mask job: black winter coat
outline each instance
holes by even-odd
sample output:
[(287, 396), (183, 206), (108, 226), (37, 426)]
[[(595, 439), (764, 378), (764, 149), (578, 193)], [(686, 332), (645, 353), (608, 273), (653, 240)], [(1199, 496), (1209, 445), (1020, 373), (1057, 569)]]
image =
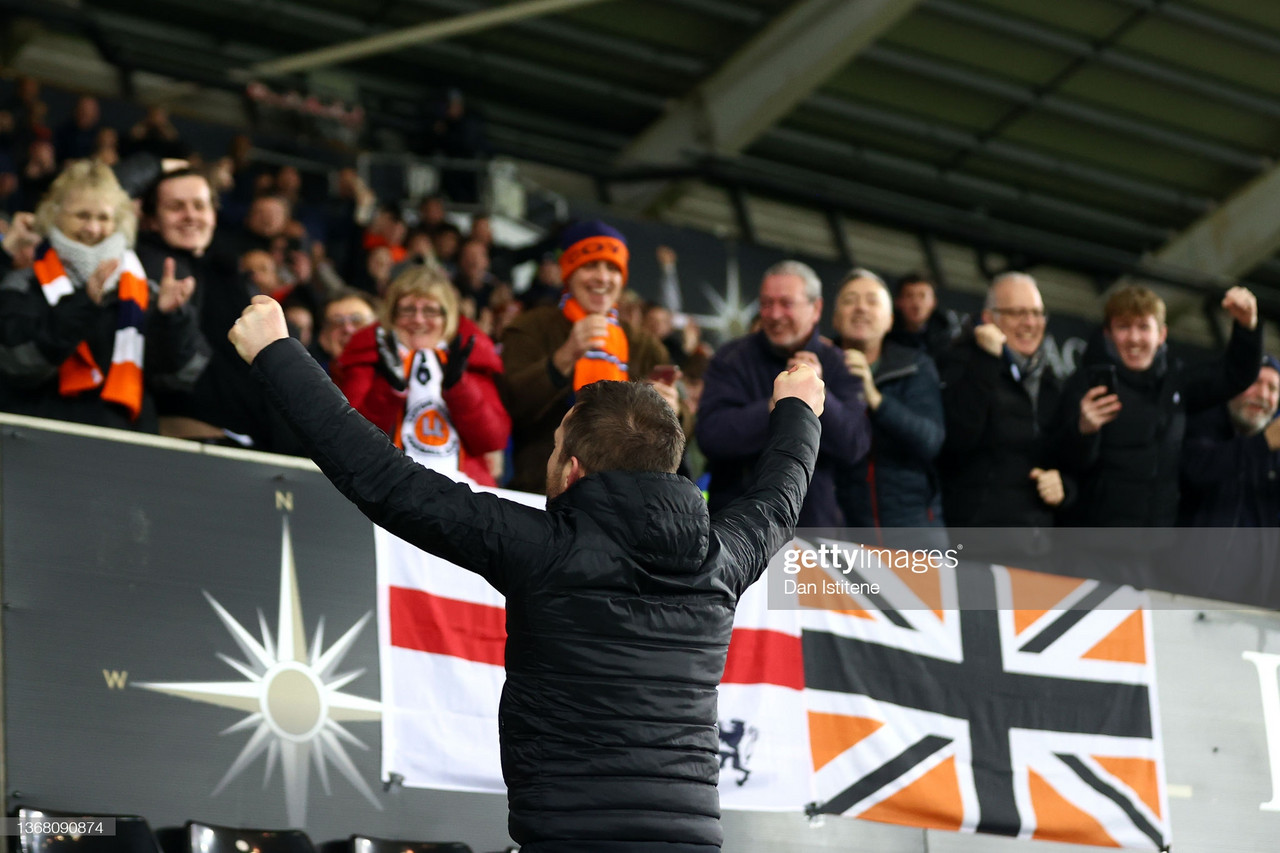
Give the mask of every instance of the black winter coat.
[[(191, 389), (209, 360), (208, 349), (198, 332), (196, 313), (190, 302), (166, 314), (159, 311), (156, 279), (150, 280), (150, 300), (144, 322), (144, 394), (138, 418), (132, 420), (125, 408), (101, 399), (102, 386), (69, 397), (60, 394), (59, 369), (82, 341), (87, 343), (97, 365), (110, 369), (117, 329), (119, 304), (116, 292), (107, 293), (100, 304), (93, 303), (82, 285), (50, 307), (33, 269), (12, 270), (12, 258), (0, 251), (0, 411), (106, 427), (156, 433), (157, 427), (154, 392)], [(37, 257), (42, 257), (48, 246), (47, 242), (37, 249)]]
[(1271, 450), (1262, 432), (1247, 437), (1237, 434), (1225, 407), (1218, 407), (1190, 419), (1181, 460), (1183, 487), (1180, 524), (1193, 527), (1247, 527), (1280, 526), (1280, 451)]
[[(1047, 366), (1042, 373), (1037, 404), (1014, 376), (1011, 363), (981, 350), (971, 337), (953, 348), (943, 369), (946, 439), (939, 465), (942, 478), (944, 514), (949, 527), (1053, 527), (1055, 511), (1041, 500), (1030, 474), (1032, 468), (1051, 469), (1059, 468), (1054, 440), (1061, 418), (1062, 388), (1058, 379)], [(1073, 494), (1069, 484), (1064, 478), (1068, 501)]]
[(769, 445), (757, 465), (757, 481), (743, 499), (711, 518), (696, 486), (677, 475), (623, 472), (592, 474), (574, 484), (541, 511), (473, 491), (408, 459), (378, 430), (355, 412), (297, 341), (285, 339), (264, 349), (253, 365), (279, 409), (287, 415), (321, 469), (369, 518), (407, 541), (480, 575), (507, 597), (506, 680), (499, 711), (502, 765), (509, 792), (511, 838), (533, 850), (648, 850), (661, 843), (719, 850), (717, 695), (738, 596), (759, 577), (771, 555), (791, 536), (817, 456), (819, 420), (801, 401), (781, 400), (772, 414)]
[[(1080, 527), (1171, 527), (1176, 523), (1179, 500), (1179, 470), (1187, 417), (1224, 403), (1248, 387), (1257, 377), (1261, 356), (1261, 326), (1251, 331), (1235, 323), (1225, 355), (1201, 365), (1189, 366), (1165, 351), (1151, 368), (1138, 374), (1127, 369), (1109, 352), (1100, 330), (1092, 337), (1078, 369), (1067, 382), (1064, 422), (1069, 440), (1066, 444), (1068, 467), (1076, 473), (1081, 495), (1071, 520)], [(1100, 364), (1115, 364), (1121, 408), (1119, 416), (1090, 437), (1079, 435), (1079, 403), (1090, 385), (1089, 366)]]
[(166, 259), (174, 259), (176, 278), (194, 277), (197, 285), (192, 300), (198, 314), (199, 328), (211, 352), (208, 364), (193, 387), (177, 392), (157, 394), (157, 408), (160, 415), (179, 415), (193, 418), (236, 433), (247, 435), (253, 440), (255, 449), (293, 455), (303, 455), (300, 442), (249, 375), (249, 369), (227, 339), (228, 332), (250, 301), (251, 295), (231, 256), (217, 239), (204, 255), (197, 257), (188, 251), (169, 247), (156, 232), (141, 232), (135, 249), (149, 277), (159, 280)]

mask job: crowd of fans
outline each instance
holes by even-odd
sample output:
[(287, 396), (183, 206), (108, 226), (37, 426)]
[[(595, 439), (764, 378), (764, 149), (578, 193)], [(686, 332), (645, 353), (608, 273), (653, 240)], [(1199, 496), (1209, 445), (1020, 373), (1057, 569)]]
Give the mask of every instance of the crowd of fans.
[[(0, 199), (6, 218), (0, 303), (0, 409), (290, 453), (301, 450), (225, 337), (253, 294), (280, 300), (293, 334), (323, 363), (354, 406), (420, 462), (483, 483), (541, 492), (556, 427), (581, 387), (602, 378), (651, 382), (680, 414), (689, 439), (683, 473), (708, 480), (713, 510), (749, 490), (753, 464), (765, 441), (773, 376), (794, 362), (811, 364), (828, 386), (821, 453), (800, 525), (871, 528), (885, 541), (906, 527), (928, 547), (944, 547), (951, 527), (999, 527), (1025, 530), (1021, 550), (1036, 554), (1042, 530), (1055, 526), (1275, 526), (1280, 524), (1280, 363), (1264, 356), (1255, 298), (1235, 287), (1221, 301), (1234, 326), (1226, 352), (1203, 364), (1187, 365), (1167, 351), (1164, 303), (1145, 287), (1116, 289), (1074, 375), (1062, 381), (1046, 366), (1044, 302), (1031, 275), (1009, 271), (992, 281), (981, 316), (967, 325), (938, 308), (935, 287), (925, 278), (908, 274), (891, 286), (872, 270), (856, 269), (834, 287), (833, 329), (822, 329), (825, 284), (806, 264), (788, 260), (769, 269), (760, 283), (758, 328), (712, 352), (674, 299), (644, 303), (628, 288), (629, 252), (625, 236), (604, 222), (574, 222), (526, 249), (497, 245), (489, 217), (475, 214), (464, 230), (443, 195), (424, 198), (410, 211), (402, 199), (378, 199), (352, 169), (337, 170), (324, 191), (313, 191), (296, 168), (255, 165), (243, 136), (217, 163), (194, 158), (160, 108), (123, 133), (101, 124), (95, 99), (82, 96), (67, 121), (50, 130), (37, 85), (25, 80), (0, 114)], [(674, 289), (674, 252), (659, 249), (663, 294)], [(533, 284), (518, 294), (510, 283), (515, 266), (535, 263)]]

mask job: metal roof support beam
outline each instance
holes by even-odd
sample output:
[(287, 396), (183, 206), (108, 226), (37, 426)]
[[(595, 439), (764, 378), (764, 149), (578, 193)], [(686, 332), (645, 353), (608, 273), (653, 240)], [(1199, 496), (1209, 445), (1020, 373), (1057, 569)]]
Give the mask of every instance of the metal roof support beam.
[[(633, 40), (586, 28), (552, 18), (532, 18), (513, 23), (513, 29), (597, 54), (611, 55), (623, 60), (692, 76), (700, 76), (706, 72), (708, 64), (699, 57), (656, 47)], [(412, 5), (446, 11), (458, 15), (477, 12), (488, 7), (477, 0), (409, 0)]]
[(1227, 281), (1244, 275), (1280, 249), (1280, 166), (1254, 179), (1216, 209), (1193, 224), (1153, 255), (1156, 261), (1173, 266), (1180, 267), (1206, 277)]
[(923, 8), (934, 13), (1027, 43), (1059, 51), (1080, 58), (1089, 58), (1096, 62), (1223, 103), (1275, 117), (1280, 117), (1280, 100), (1198, 74), (1191, 74), (1153, 60), (1123, 52), (1111, 45), (1101, 47), (1086, 39), (1071, 35), (1025, 20), (995, 13), (979, 7), (951, 0), (924, 0)]
[(1094, 107), (1059, 95), (1045, 94), (952, 64), (940, 62), (891, 47), (876, 45), (864, 51), (862, 57), (881, 65), (908, 72), (952, 86), (961, 86), (984, 94), (1071, 118), (1086, 124), (1126, 134), (1245, 171), (1259, 172), (1271, 165), (1268, 158), (1227, 145)]
[[(784, 128), (770, 130), (768, 137), (795, 146), (801, 146), (818, 153), (846, 158), (869, 170), (894, 174), (915, 182), (925, 181), (940, 192), (946, 188), (965, 194), (971, 205), (989, 200), (1007, 203), (1019, 203), (1124, 235), (1126, 239), (1136, 239), (1154, 246), (1166, 242), (1172, 231), (1086, 205), (1031, 191), (983, 177), (915, 162), (896, 155)], [(1208, 204), (1201, 211), (1210, 209)]]
[(909, 11), (920, 0), (799, 0), (683, 99), (668, 114), (649, 127), (619, 157), (621, 163), (662, 163), (683, 159), (690, 151), (728, 154), (740, 152)]
[(1194, 28), (1209, 32), (1273, 54), (1280, 54), (1280, 39), (1260, 29), (1184, 5), (1156, 0), (1120, 0), (1126, 5), (1151, 11)]
[(839, 258), (842, 264), (851, 269), (857, 266), (852, 246), (845, 228), (843, 218), (838, 210), (828, 207), (823, 211), (831, 234), (832, 242), (836, 249)]
[(734, 212), (737, 225), (742, 239), (749, 244), (759, 244), (753, 220), (751, 216), (745, 192), (737, 184), (730, 184), (727, 189)]
[(530, 17), (554, 13), (601, 2), (603, 0), (526, 0), (519, 2), (376, 35), (343, 44), (335, 45), (256, 65), (249, 70), (252, 75), (271, 76), (318, 68), (391, 51), (410, 46), (471, 33)]
[(1019, 144), (996, 139), (984, 139), (975, 134), (883, 109), (818, 93), (808, 100), (805, 105), (837, 117), (917, 139), (923, 139), (967, 153), (973, 153), (993, 159), (1035, 169), (1141, 199), (1202, 213), (1215, 206), (1212, 199), (1159, 184), (1130, 177), (1082, 162), (1068, 160)]

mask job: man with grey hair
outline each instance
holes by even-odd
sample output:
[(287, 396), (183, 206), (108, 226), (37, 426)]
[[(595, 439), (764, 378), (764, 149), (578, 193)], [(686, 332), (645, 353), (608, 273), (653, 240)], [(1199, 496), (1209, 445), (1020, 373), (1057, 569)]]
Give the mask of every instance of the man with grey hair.
[(799, 527), (837, 527), (845, 523), (834, 492), (836, 463), (855, 463), (870, 449), (870, 429), (862, 383), (845, 368), (843, 351), (820, 338), (817, 330), (823, 309), (822, 284), (812, 267), (790, 259), (774, 265), (764, 273), (759, 298), (760, 330), (721, 346), (707, 368), (696, 428), (696, 438), (707, 459), (710, 475), (710, 508), (714, 513), (748, 490), (756, 463), (766, 444), (769, 406), (773, 377), (794, 364), (808, 364), (827, 383), (826, 409), (821, 417), (822, 439), (814, 476), (799, 518)]
[[(996, 277), (988, 291), (980, 325), (974, 328), (972, 339), (958, 341), (942, 364), (946, 439), (939, 463), (942, 475), (944, 515), (950, 527), (1022, 527), (1033, 531), (1054, 525), (1055, 513), (1075, 492), (1059, 473), (1052, 438), (1061, 422), (1062, 385), (1046, 363), (1043, 351), (1046, 323), (1045, 307), (1034, 278), (1022, 272), (1008, 272)], [(1012, 550), (1034, 556), (1045, 551), (1047, 540), (1032, 533)]]

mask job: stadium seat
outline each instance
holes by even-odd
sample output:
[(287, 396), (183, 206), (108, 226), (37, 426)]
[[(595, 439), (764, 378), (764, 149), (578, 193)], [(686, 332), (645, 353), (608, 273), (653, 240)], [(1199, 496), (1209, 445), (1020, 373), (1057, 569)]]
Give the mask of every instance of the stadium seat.
[(243, 853), (247, 850), (257, 853), (316, 853), (316, 848), (305, 832), (298, 830), (271, 830), (228, 827), (189, 821), (186, 825), (185, 836), (189, 853)]
[[(161, 849), (147, 821), (140, 816), (95, 813), (58, 811), (33, 808), (22, 808), (16, 813), (19, 821), (18, 836), (21, 853), (161, 853)], [(68, 828), (60, 821), (72, 821), (81, 818), (101, 818), (114, 820), (114, 833), (109, 835), (89, 834), (74, 835), (61, 830)]]
[(474, 853), (469, 845), (459, 842), (432, 842), (383, 839), (357, 835), (353, 835), (350, 840), (350, 853)]

